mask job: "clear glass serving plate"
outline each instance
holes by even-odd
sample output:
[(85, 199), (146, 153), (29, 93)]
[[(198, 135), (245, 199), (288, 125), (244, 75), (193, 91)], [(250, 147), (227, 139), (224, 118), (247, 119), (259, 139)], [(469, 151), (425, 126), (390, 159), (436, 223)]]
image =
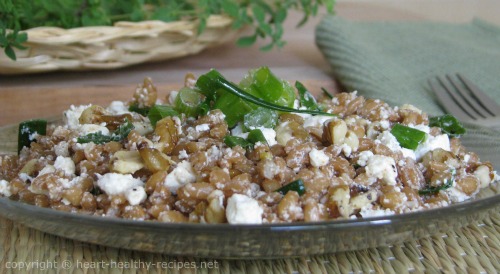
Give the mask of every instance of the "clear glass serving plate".
[[(145, 221), (136, 221), (68, 213), (30, 205), (0, 197), (0, 216), (41, 231), (63, 237), (86, 242), (121, 248), (177, 255), (202, 257), (243, 259), (289, 257), (330, 253), (396, 244), (446, 232), (485, 218), (491, 210), (498, 210), (500, 206), (500, 184), (496, 183), (482, 190), (475, 199), (443, 208), (406, 214), (361, 219), (308, 223), (249, 225), (176, 224)], [(491, 161), (498, 170), (500, 141), (496, 137), (490, 138), (479, 133), (493, 133), (488, 130), (470, 126), (476, 129), (463, 138), (463, 142), (470, 150), (478, 152), (482, 159)], [(0, 154), (15, 151), (16, 135), (16, 126), (0, 127)]]

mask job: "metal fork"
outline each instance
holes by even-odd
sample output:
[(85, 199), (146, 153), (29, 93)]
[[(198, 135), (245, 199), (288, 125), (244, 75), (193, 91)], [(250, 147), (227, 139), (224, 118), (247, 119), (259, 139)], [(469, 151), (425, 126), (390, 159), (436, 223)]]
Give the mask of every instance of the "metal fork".
[(483, 126), (496, 128), (500, 128), (500, 106), (491, 98), (483, 92), (475, 85), (459, 73), (454, 76), (447, 75), (444, 77), (437, 77), (436, 81), (429, 80), (429, 84), (436, 95), (439, 101), (446, 111), (453, 115), (462, 121), (469, 122)]

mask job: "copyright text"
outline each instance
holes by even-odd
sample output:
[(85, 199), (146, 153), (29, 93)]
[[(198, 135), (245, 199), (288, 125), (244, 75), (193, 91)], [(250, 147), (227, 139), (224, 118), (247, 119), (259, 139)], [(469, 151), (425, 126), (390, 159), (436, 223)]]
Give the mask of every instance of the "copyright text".
[(40, 270), (57, 269), (143, 269), (147, 270), (154, 269), (219, 269), (219, 262), (215, 260), (211, 261), (175, 261), (177, 260), (169, 261), (157, 261), (155, 262), (139, 260), (121, 261), (110, 260), (108, 261), (100, 260), (102, 261), (83, 261), (79, 260), (73, 261), (68, 260), (60, 261), (37, 261), (9, 261), (4, 264), (5, 268), (8, 269), (27, 270), (27, 271), (36, 269)]

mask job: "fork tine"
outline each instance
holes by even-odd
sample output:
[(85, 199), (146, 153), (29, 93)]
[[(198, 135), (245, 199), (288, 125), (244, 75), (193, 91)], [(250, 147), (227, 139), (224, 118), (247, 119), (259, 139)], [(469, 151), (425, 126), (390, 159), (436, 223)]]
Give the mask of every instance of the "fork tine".
[(453, 86), (459, 95), (463, 98), (465, 102), (470, 108), (471, 112), (472, 112), (478, 115), (483, 118), (487, 118), (492, 116), (486, 111), (484, 109), (478, 102), (475, 97), (471, 96), (471, 91), (468, 90), (468, 87), (464, 87), (456, 80), (449, 75), (445, 75), (448, 80)]
[(471, 120), (471, 119), (466, 112), (455, 103), (454, 104), (453, 99), (451, 96), (441, 85), (437, 84), (436, 85), (433, 81), (429, 80), (428, 82), (438, 99), (438, 100), (447, 112), (452, 114), (454, 115), (460, 120), (464, 121)]
[[(461, 112), (465, 113), (468, 117), (464, 119), (467, 120), (475, 120), (477, 119), (477, 115), (473, 112), (463, 98), (453, 91), (453, 87), (450, 87), (450, 84), (446, 80), (441, 77), (437, 77), (438, 81), (446, 92), (451, 98), (452, 100), (447, 102), (451, 104), (455, 103), (462, 111)], [(449, 112), (455, 115), (455, 113), (451, 111)], [(455, 111), (457, 111), (456, 108)]]
[(489, 113), (494, 116), (500, 116), (500, 106), (495, 103), (495, 101), (482, 91), (465, 77), (460, 74), (457, 74), (458, 78), (462, 81), (465, 86), (470, 90), (472, 94), (484, 108)]

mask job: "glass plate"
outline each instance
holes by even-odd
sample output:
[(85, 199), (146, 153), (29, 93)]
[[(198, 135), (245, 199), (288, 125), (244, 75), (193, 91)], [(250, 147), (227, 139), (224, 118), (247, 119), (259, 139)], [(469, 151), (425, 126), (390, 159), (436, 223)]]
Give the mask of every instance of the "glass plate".
[[(482, 190), (475, 199), (448, 207), (406, 214), (350, 220), (343, 220), (313, 223), (246, 225), (223, 225), (177, 224), (143, 221), (138, 221), (73, 214), (34, 206), (10, 200), (6, 198), (0, 198), (0, 216), (44, 232), (75, 240), (115, 247), (176, 255), (218, 258), (273, 258), (312, 255), (390, 245), (446, 232), (485, 218), (491, 210), (498, 210), (500, 203), (500, 184), (496, 183)], [(479, 153), (481, 157), (494, 163), (500, 163), (500, 154), (496, 153), (494, 148), (500, 147), (500, 142), (494, 138), (490, 139), (486, 146), (478, 144), (476, 136), (463, 137), (463, 143)], [(15, 135), (15, 126), (0, 127), (0, 153), (10, 151), (5, 149), (10, 146)]]

